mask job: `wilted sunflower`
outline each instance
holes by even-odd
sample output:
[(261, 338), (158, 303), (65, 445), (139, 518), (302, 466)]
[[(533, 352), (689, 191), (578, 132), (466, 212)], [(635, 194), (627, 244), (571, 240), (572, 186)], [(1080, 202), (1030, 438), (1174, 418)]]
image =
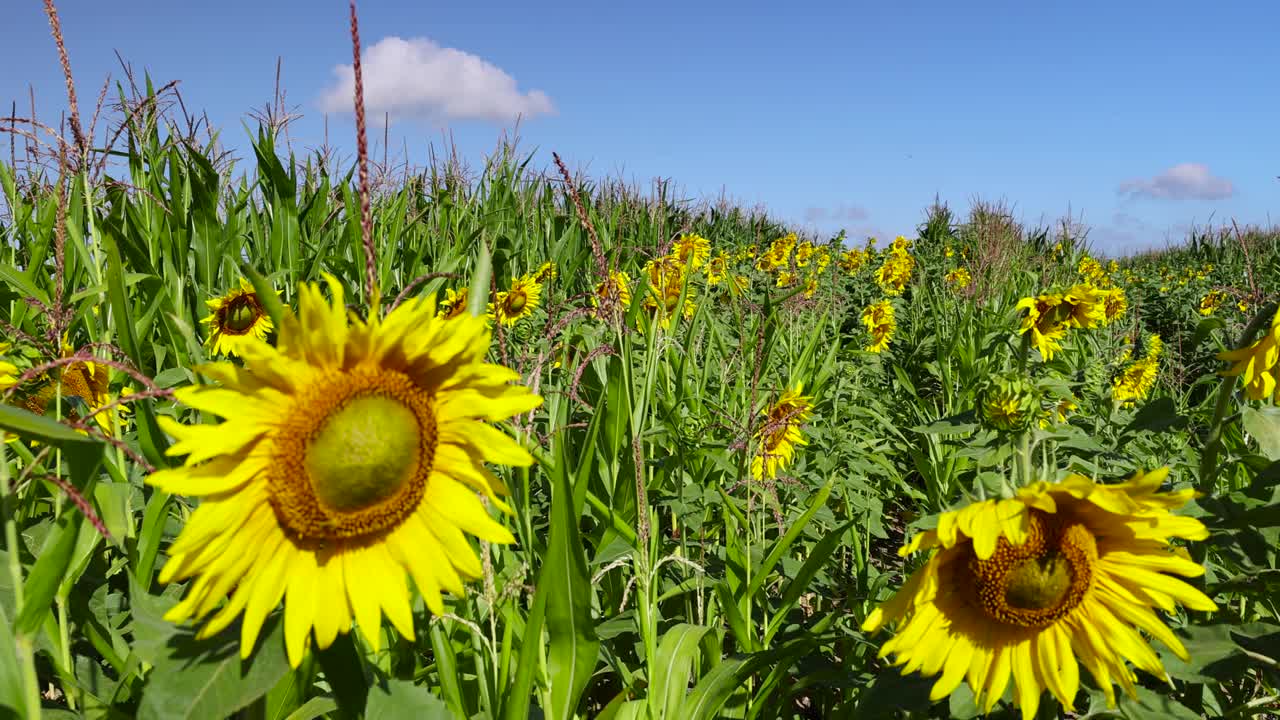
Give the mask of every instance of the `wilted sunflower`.
[(1186, 649), (1153, 609), (1174, 612), (1176, 601), (1195, 611), (1215, 611), (1215, 603), (1200, 591), (1171, 575), (1196, 578), (1205, 572), (1183, 549), (1170, 547), (1170, 539), (1204, 540), (1209, 533), (1199, 520), (1170, 514), (1194, 497), (1194, 491), (1158, 492), (1169, 471), (1138, 472), (1125, 483), (1107, 485), (1073, 474), (1060, 483), (1040, 482), (1022, 489), (1011, 499), (981, 501), (939, 516), (937, 528), (914, 536), (898, 554), (933, 550), (926, 564), (909, 578), (895, 596), (872, 612), (863, 624), (864, 631), (871, 632), (895, 621), (897, 634), (881, 648), (880, 657), (894, 656), (904, 673), (941, 674), (929, 697), (936, 701), (951, 693), (966, 678), (983, 712), (989, 713), (1014, 678), (1014, 700), (1025, 720), (1034, 717), (1046, 688), (1070, 712), (1080, 687), (1078, 663), (1084, 665), (1114, 707), (1114, 682), (1134, 696), (1137, 678), (1126, 661), (1165, 681), (1168, 676), (1140, 630), (1159, 640), (1184, 661), (1189, 659)]
[(1221, 353), (1217, 357), (1221, 360), (1231, 362), (1233, 367), (1219, 374), (1225, 376), (1241, 376), (1244, 383), (1244, 391), (1249, 399), (1258, 400), (1272, 397), (1277, 388), (1276, 367), (1280, 359), (1280, 309), (1273, 317), (1269, 330), (1261, 338), (1246, 347)]
[(887, 300), (883, 300), (866, 307), (861, 316), (862, 321), (871, 337), (871, 342), (864, 348), (868, 351), (878, 353), (888, 348), (890, 342), (896, 329), (894, 309), (891, 303)]
[(683, 235), (675, 241), (670, 253), (673, 258), (682, 266), (688, 270), (695, 270), (702, 266), (708, 259), (710, 251), (709, 241), (696, 233)]
[(595, 286), (592, 298), (593, 304), (598, 306), (601, 300), (606, 298), (613, 293), (624, 310), (629, 307), (632, 299), (630, 288), (631, 278), (625, 271), (610, 270), (608, 281), (599, 283)]
[(490, 304), (489, 311), (497, 321), (505, 325), (512, 326), (521, 319), (529, 317), (538, 306), (542, 290), (542, 286), (533, 275), (527, 275), (514, 280), (509, 290), (496, 293), (495, 303)]
[(242, 279), (239, 288), (233, 289), (223, 296), (205, 302), (212, 314), (201, 321), (210, 326), (210, 334), (205, 343), (216, 355), (239, 355), (239, 347), (248, 340), (263, 341), (274, 328), (271, 320), (260, 301), (252, 284)]
[(165, 617), (174, 622), (209, 617), (198, 637), (213, 636), (242, 614), (241, 657), (249, 657), (268, 613), (284, 599), (283, 628), (288, 659), (297, 668), (313, 636), (317, 647), (326, 648), (355, 621), (373, 649), (380, 646), (382, 613), (405, 638), (414, 638), (407, 573), (434, 614), (444, 613), (440, 589), (462, 596), (464, 578), (479, 578), (482, 568), (463, 531), (497, 544), (513, 542), (513, 535), (489, 516), (477, 493), (504, 511), (505, 486), (484, 463), (526, 466), (533, 460), (521, 445), (489, 424), (532, 410), (542, 399), (517, 384), (518, 372), (484, 362), (490, 338), (484, 319), (467, 315), (447, 321), (436, 318), (433, 299), (407, 300), (383, 318), (349, 319), (339, 281), (326, 275), (333, 302), (326, 302), (318, 285), (300, 287), (298, 314), (284, 317), (276, 348), (259, 341), (242, 345), (243, 368), (226, 362), (198, 369), (220, 385), (183, 388), (174, 394), (181, 403), (226, 420), (220, 424), (183, 424), (161, 416), (162, 429), (177, 439), (168, 454), (188, 456), (183, 467), (153, 472), (147, 482), (169, 492), (203, 498), (170, 548), (160, 578), (163, 583), (195, 577), (185, 596)]
[(1031, 333), (1031, 344), (1037, 348), (1046, 361), (1051, 360), (1055, 352), (1062, 350), (1059, 340), (1065, 335), (1067, 325), (1059, 319), (1059, 307), (1062, 302), (1062, 295), (1048, 294), (1021, 299), (1015, 308), (1025, 311), (1020, 328), (1020, 334)]
[(456, 291), (451, 288), (446, 289), (445, 299), (439, 302), (437, 312), (437, 317), (443, 319), (450, 319), (464, 315), (467, 311), (469, 288), (465, 287), (460, 290)]
[(811, 416), (812, 398), (802, 395), (803, 385), (798, 384), (786, 389), (775, 403), (764, 409), (765, 421), (755, 434), (758, 444), (756, 455), (752, 458), (751, 471), (752, 477), (757, 480), (774, 478), (779, 470), (785, 468), (793, 461), (796, 447), (807, 445), (800, 428)]

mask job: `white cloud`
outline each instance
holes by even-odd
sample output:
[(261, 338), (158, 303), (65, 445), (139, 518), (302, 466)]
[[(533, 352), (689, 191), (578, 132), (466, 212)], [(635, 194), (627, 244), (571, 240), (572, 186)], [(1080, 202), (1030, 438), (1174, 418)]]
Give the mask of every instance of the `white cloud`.
[(841, 204), (834, 207), (810, 207), (805, 209), (805, 221), (817, 223), (827, 221), (833, 222), (848, 221), (863, 221), (869, 217), (868, 211), (859, 205), (849, 204)]
[(1197, 163), (1183, 163), (1174, 166), (1150, 178), (1140, 178), (1123, 182), (1118, 189), (1118, 193), (1125, 196), (1175, 200), (1195, 199), (1204, 200), (1224, 199), (1232, 196), (1236, 190), (1231, 180), (1213, 175), (1206, 165)]
[[(547, 94), (539, 90), (521, 91), (511, 75), (481, 57), (453, 48), (445, 48), (426, 38), (405, 39), (390, 35), (367, 48), (361, 56), (366, 113), (374, 117), (388, 112), (393, 119), (417, 119), (435, 121), (474, 119), (509, 122), (520, 116), (527, 118), (555, 113), (555, 108)], [(353, 104), (354, 71), (352, 65), (339, 65), (334, 68), (335, 83), (322, 94), (320, 105), (325, 112), (351, 112)]]

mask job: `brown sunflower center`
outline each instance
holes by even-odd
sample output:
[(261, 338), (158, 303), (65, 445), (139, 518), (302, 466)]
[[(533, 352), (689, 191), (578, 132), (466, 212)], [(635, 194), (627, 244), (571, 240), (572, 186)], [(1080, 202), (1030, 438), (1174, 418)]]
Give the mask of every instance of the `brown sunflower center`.
[(1043, 628), (1063, 618), (1078, 606), (1089, 588), (1097, 555), (1096, 540), (1088, 527), (1069, 518), (1031, 511), (1028, 538), (1022, 545), (1013, 545), (1003, 538), (998, 541), (996, 550), (990, 558), (981, 560), (971, 553), (968, 566), (978, 604), (989, 617), (1007, 624), (1032, 628)]
[(317, 543), (363, 537), (394, 528), (416, 509), (422, 498), (433, 462), (438, 435), (432, 397), (402, 373), (377, 368), (359, 368), (349, 371), (334, 371), (324, 375), (300, 393), (273, 435), (269, 468), (270, 501), (282, 526), (296, 541)]
[(219, 312), (223, 331), (232, 334), (247, 334), (264, 313), (257, 300), (256, 295), (250, 294), (244, 294), (236, 297), (225, 304)]
[(528, 304), (528, 298), (526, 294), (523, 290), (512, 290), (508, 295), (506, 299), (506, 309), (508, 313), (512, 315), (520, 313)]

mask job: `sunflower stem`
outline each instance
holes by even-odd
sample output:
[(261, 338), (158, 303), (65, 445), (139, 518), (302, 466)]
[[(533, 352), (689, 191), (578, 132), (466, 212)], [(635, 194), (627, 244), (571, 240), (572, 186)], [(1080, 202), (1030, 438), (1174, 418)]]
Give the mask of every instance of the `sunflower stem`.
[[(0, 512), (3, 516), (7, 559), (14, 599), (14, 618), (20, 617), (24, 604), (24, 587), (19, 556), (16, 522), (16, 511), (11, 502), (12, 488), (7, 455), (7, 433), (0, 429)], [(40, 692), (34, 661), (34, 649), (30, 638), (23, 631), (18, 631), (14, 639), (18, 658), (22, 665), (25, 695), (24, 702), (30, 717), (40, 719)]]

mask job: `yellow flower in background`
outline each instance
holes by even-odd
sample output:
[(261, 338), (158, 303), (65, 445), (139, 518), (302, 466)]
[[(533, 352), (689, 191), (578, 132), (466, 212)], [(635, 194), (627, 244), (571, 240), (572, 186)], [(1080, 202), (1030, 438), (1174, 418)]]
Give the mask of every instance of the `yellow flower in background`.
[(223, 296), (206, 302), (207, 307), (213, 312), (201, 322), (210, 326), (210, 333), (204, 344), (216, 355), (238, 355), (238, 349), (244, 342), (265, 340), (274, 327), (251, 283), (241, 279), (239, 288), (233, 289)]
[(553, 280), (557, 277), (557, 272), (551, 262), (545, 262), (531, 275), (532, 279), (539, 284), (545, 284)]
[[(876, 280), (882, 291), (889, 295), (894, 296), (900, 295), (911, 278), (915, 265), (915, 259), (903, 249), (898, 249), (898, 242), (896, 241), (888, 256), (877, 272)], [(898, 237), (906, 242), (904, 238)]]
[(1066, 422), (1070, 414), (1078, 410), (1078, 406), (1073, 398), (1069, 397), (1062, 399), (1052, 408), (1047, 412), (1047, 416), (1041, 419), (1040, 424), (1041, 429), (1047, 428), (1054, 423), (1061, 424)]
[[(115, 400), (109, 394), (110, 370), (105, 364), (90, 362), (75, 362), (52, 371), (58, 375), (56, 381), (49, 373), (39, 376), (40, 383), (33, 392), (18, 397), (13, 403), (37, 415), (45, 415), (49, 409), (56, 405), (60, 395), (62, 416), (79, 420), (92, 420), (105, 435), (112, 436), (122, 425), (119, 406), (110, 410), (101, 410)], [(7, 363), (0, 364), (14, 369), (6, 373), (4, 367), (0, 367), (0, 376), (8, 375), (12, 379), (6, 386), (0, 377), (0, 389), (13, 386), (16, 382), (17, 368)], [(63, 358), (74, 354), (74, 349), (65, 343), (65, 338), (62, 343)]]
[(800, 427), (811, 418), (812, 398), (802, 395), (803, 386), (798, 384), (785, 390), (776, 402), (764, 410), (765, 422), (756, 432), (757, 451), (752, 460), (751, 469), (752, 477), (757, 480), (775, 478), (778, 471), (790, 465), (794, 458), (796, 448), (807, 444)]
[(1078, 274), (1083, 277), (1091, 284), (1104, 284), (1107, 278), (1106, 273), (1100, 263), (1087, 255), (1082, 257), (1078, 266)]
[(803, 295), (806, 297), (812, 297), (816, 292), (818, 288), (818, 281), (816, 277), (810, 276), (805, 280)]
[(895, 313), (892, 304), (887, 300), (883, 300), (866, 307), (861, 316), (861, 320), (871, 337), (871, 342), (864, 348), (868, 351), (878, 353), (888, 348), (896, 329)]
[(971, 275), (965, 267), (957, 267), (947, 273), (944, 279), (948, 284), (957, 289), (965, 289), (971, 284), (972, 280)]
[(813, 258), (816, 248), (811, 241), (802, 241), (797, 247), (795, 252), (796, 266), (802, 268), (807, 267)]
[(1062, 302), (1059, 309), (1067, 325), (1071, 327), (1090, 329), (1101, 325), (1106, 318), (1106, 304), (1102, 291), (1091, 285), (1085, 284), (1078, 284), (1069, 289), (1062, 297)]
[(595, 286), (592, 300), (594, 305), (598, 305), (611, 294), (617, 297), (618, 301), (624, 309), (629, 307), (632, 297), (630, 288), (631, 278), (626, 272), (611, 270), (607, 281), (599, 283)]
[(826, 246), (818, 248), (814, 255), (814, 260), (815, 274), (821, 274), (830, 265), (831, 261), (830, 252)]
[(740, 274), (735, 275), (730, 275), (728, 279), (728, 286), (732, 295), (739, 295), (746, 292), (750, 286), (750, 280), (748, 276)]
[(839, 265), (842, 270), (851, 275), (855, 274), (868, 263), (869, 257), (866, 252), (858, 248), (851, 248), (840, 255)]
[(789, 261), (792, 253), (796, 246), (798, 241), (797, 233), (791, 232), (784, 236), (775, 239), (771, 245), (770, 252), (774, 253), (780, 257), (784, 263)]
[(469, 288), (465, 287), (458, 291), (451, 289), (446, 289), (445, 299), (439, 302), (437, 312), (437, 317), (443, 319), (451, 319), (465, 315), (467, 311)]
[[(0, 360), (0, 390), (4, 390), (17, 384), (17, 379), (19, 374), (18, 369), (15, 365), (4, 360)], [(8, 352), (12, 347), (12, 343), (0, 342), (0, 355)]]
[(1103, 292), (1104, 310), (1104, 317), (1103, 324), (1107, 325), (1123, 316), (1127, 309), (1127, 298), (1123, 288), (1115, 288)]
[(484, 361), (491, 340), (485, 319), (466, 315), (449, 320), (437, 319), (433, 299), (412, 298), (381, 318), (349, 318), (339, 281), (326, 275), (333, 299), (329, 303), (315, 284), (300, 287), (298, 312), (283, 319), (276, 348), (258, 340), (241, 346), (244, 367), (222, 362), (198, 370), (219, 385), (185, 387), (174, 394), (185, 405), (224, 419), (221, 424), (182, 424), (161, 415), (162, 429), (177, 439), (168, 454), (188, 456), (183, 466), (152, 473), (147, 482), (168, 492), (203, 498), (170, 549), (159, 579), (166, 583), (194, 577), (183, 599), (165, 617), (174, 622), (207, 619), (197, 637), (216, 635), (241, 616), (241, 657), (249, 657), (268, 613), (284, 600), (284, 635), (289, 664), (298, 667), (312, 639), (323, 650), (355, 623), (375, 652), (380, 648), (382, 614), (405, 638), (414, 638), (409, 576), (434, 614), (444, 613), (440, 590), (463, 596), (463, 580), (479, 578), (483, 571), (466, 533), (494, 543), (513, 543), (512, 533), (491, 518), (477, 493), (505, 512), (507, 488), (484, 464), (529, 466), (533, 459), (521, 445), (489, 424), (535, 409), (542, 399), (517, 384), (519, 373)]
[(1205, 296), (1201, 298), (1199, 305), (1199, 313), (1203, 316), (1208, 316), (1214, 313), (1228, 297), (1226, 292), (1219, 290), (1211, 290)]
[[(686, 319), (691, 318), (696, 310), (694, 302), (696, 288), (685, 283), (685, 275), (681, 266), (676, 264), (669, 258), (660, 258), (647, 264), (644, 269), (649, 277), (648, 293), (644, 301), (644, 308), (662, 329), (669, 329), (674, 318), (682, 315)], [(684, 298), (682, 309), (680, 299), (683, 294)]]
[(889, 249), (891, 253), (906, 253), (912, 248), (912, 242), (903, 236), (898, 235), (892, 243)]
[(1242, 313), (1247, 313), (1249, 310), (1249, 304), (1244, 300), (1240, 300), (1237, 304), (1238, 310)]
[[(1149, 337), (1146, 354), (1141, 358), (1130, 364), (1112, 381), (1112, 396), (1124, 407), (1129, 407), (1146, 398), (1154, 387), (1159, 372), (1159, 358), (1162, 353), (1163, 343), (1159, 335), (1154, 334)], [(1127, 351), (1119, 362), (1123, 363), (1131, 357), (1131, 351)]]
[(944, 258), (949, 259), (953, 257), (955, 253), (954, 250), (950, 244), (944, 245)]
[(1277, 364), (1280, 360), (1280, 310), (1278, 310), (1272, 321), (1267, 333), (1249, 346), (1218, 354), (1218, 359), (1232, 363), (1232, 367), (1219, 374), (1223, 376), (1240, 376), (1244, 384), (1244, 390), (1247, 397), (1252, 400), (1270, 398), (1275, 394), (1277, 386)]
[(1030, 333), (1031, 341), (1046, 361), (1051, 360), (1054, 354), (1062, 349), (1059, 341), (1065, 336), (1067, 324), (1059, 319), (1059, 307), (1062, 303), (1062, 295), (1047, 294), (1034, 297), (1022, 298), (1015, 308), (1026, 312), (1021, 319), (1020, 334)]
[(531, 316), (540, 301), (542, 286), (533, 275), (527, 275), (514, 280), (509, 290), (497, 292), (494, 303), (489, 304), (489, 312), (497, 321), (505, 325), (512, 326), (521, 319)]
[(724, 278), (728, 271), (729, 263), (729, 256), (723, 251), (718, 251), (714, 257), (708, 262), (705, 272), (707, 281), (709, 285), (714, 286), (720, 283)]
[(695, 233), (683, 235), (677, 239), (672, 248), (670, 254), (681, 265), (689, 270), (695, 270), (701, 267), (708, 259), (710, 252), (709, 240)]
[(1199, 577), (1205, 571), (1185, 550), (1169, 546), (1170, 539), (1203, 540), (1210, 534), (1198, 519), (1170, 514), (1194, 497), (1194, 491), (1158, 492), (1169, 472), (1165, 469), (1137, 473), (1126, 482), (1108, 485), (1074, 474), (1059, 483), (1040, 482), (1020, 490), (1011, 499), (979, 501), (939, 516), (936, 528), (914, 536), (898, 554), (932, 551), (927, 562), (905, 582), (895, 596), (872, 611), (861, 627), (869, 633), (896, 622), (896, 635), (882, 646), (880, 657), (894, 656), (894, 665), (929, 676), (941, 674), (931, 690), (931, 701), (943, 699), (966, 679), (981, 710), (989, 714), (1013, 680), (1013, 700), (1025, 720), (1034, 718), (1046, 689), (1069, 711), (1073, 711), (1082, 664), (1114, 708), (1114, 683), (1136, 697), (1137, 678), (1130, 664), (1167, 682), (1168, 676), (1143, 633), (1161, 642), (1185, 662), (1189, 652), (1155, 610), (1174, 611), (1176, 602), (1198, 612), (1218, 609), (1211, 599), (1178, 577)]
[(784, 270), (778, 274), (775, 285), (780, 288), (785, 288), (793, 286), (798, 282), (798, 278), (796, 274), (788, 270)]

